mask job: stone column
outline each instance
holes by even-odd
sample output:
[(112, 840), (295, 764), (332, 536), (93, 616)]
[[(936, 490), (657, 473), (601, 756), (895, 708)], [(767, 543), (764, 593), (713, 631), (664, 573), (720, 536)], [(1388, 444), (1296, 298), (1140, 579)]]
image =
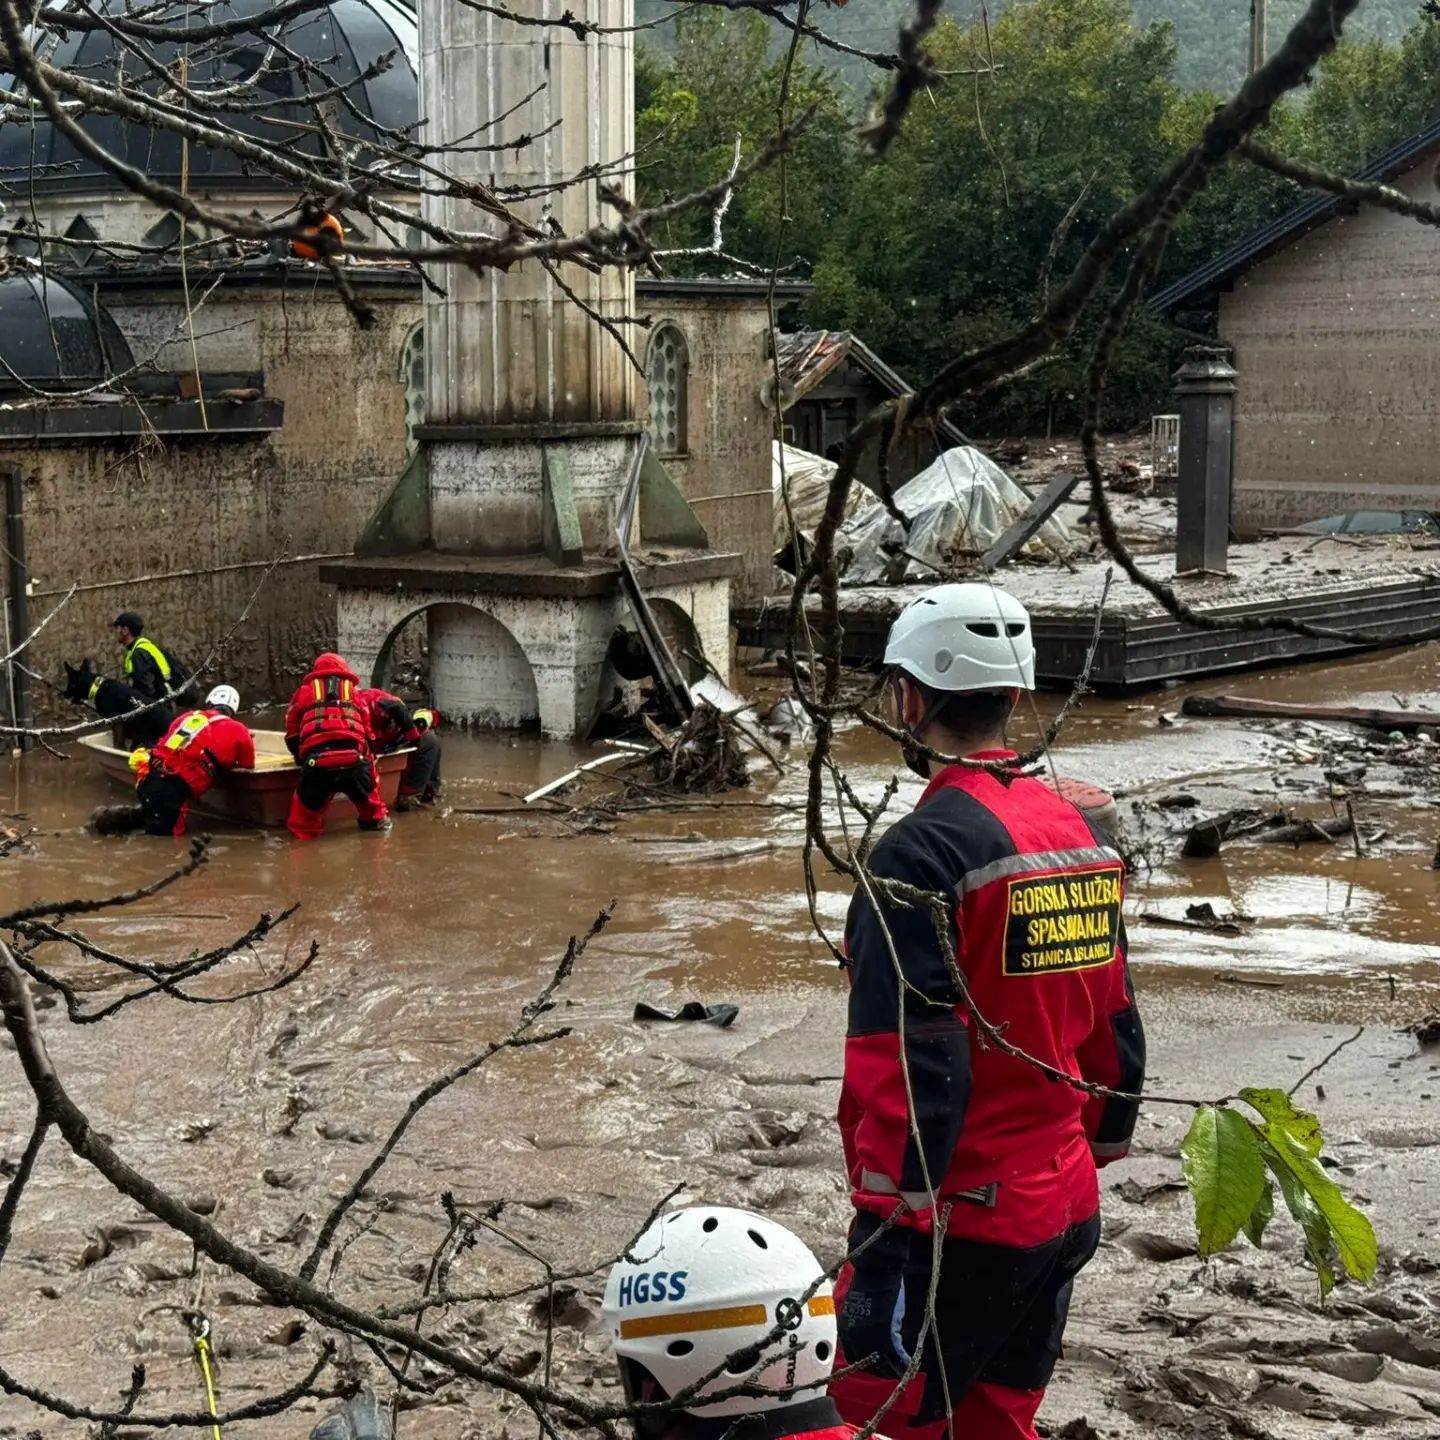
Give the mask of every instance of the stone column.
[[(419, 0), (422, 112), (427, 143), (472, 146), (437, 162), (457, 180), (491, 187), (542, 187), (573, 180), (559, 193), (505, 201), (523, 221), (547, 233), (554, 221), (569, 236), (619, 217), (598, 199), (596, 176), (578, 177), (589, 167), (604, 167), (603, 182), (633, 195), (629, 160), (634, 144), (632, 32), (577, 35), (562, 25), (529, 26), (443, 0)], [(539, 262), (526, 262), (506, 271), (444, 266), (433, 277), (446, 294), (425, 293), (427, 426), (594, 425), (635, 419), (635, 375), (614, 339), (568, 298)], [(596, 313), (614, 319), (633, 312), (633, 271), (611, 267), (597, 273), (565, 264), (562, 278)], [(633, 0), (508, 0), (510, 9), (521, 16), (556, 20), (564, 12), (608, 30), (633, 24)], [(460, 195), (425, 195), (425, 218), (463, 234), (502, 234), (505, 223)], [(489, 149), (525, 136), (533, 138), (519, 149)]]
[(1238, 372), (1230, 365), (1228, 349), (1199, 346), (1187, 350), (1185, 362), (1177, 373), (1175, 390), (1180, 416), (1176, 572), (1227, 573), (1233, 478), (1233, 421)]

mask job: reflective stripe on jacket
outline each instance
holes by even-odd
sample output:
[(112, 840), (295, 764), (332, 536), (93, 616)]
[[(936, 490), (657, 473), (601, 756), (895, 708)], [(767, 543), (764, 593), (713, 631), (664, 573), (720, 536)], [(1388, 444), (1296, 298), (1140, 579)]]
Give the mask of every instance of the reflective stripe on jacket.
[(150, 752), (151, 765), (184, 781), (193, 795), (199, 796), (209, 789), (221, 772), (236, 768), (253, 768), (255, 761), (253, 736), (245, 725), (222, 711), (196, 709), (181, 713)]
[(161, 647), (142, 635), (134, 641), (127, 651), (124, 659), (123, 670), (127, 679), (133, 675), (136, 652), (147, 656), (153, 661), (167, 687), (171, 677), (171, 662)]

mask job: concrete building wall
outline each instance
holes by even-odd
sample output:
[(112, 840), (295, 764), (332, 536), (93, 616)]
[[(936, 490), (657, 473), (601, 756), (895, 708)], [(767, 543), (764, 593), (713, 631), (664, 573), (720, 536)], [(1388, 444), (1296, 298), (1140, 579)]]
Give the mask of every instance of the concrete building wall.
[[(342, 650), (363, 678), (384, 684), (390, 677), (393, 656), (386, 646), (422, 614), (428, 629), (432, 688), (441, 714), (467, 716), (476, 723), (515, 727), (536, 724), (547, 735), (568, 738), (583, 730), (593, 716), (607, 670), (606, 653), (614, 631), (631, 623), (622, 596), (542, 596), (433, 590), (420, 595), (348, 585), (340, 591), (339, 640)], [(706, 655), (725, 673), (729, 658), (729, 582), (713, 580), (651, 585), (646, 592), (656, 607), (673, 606), (687, 617)]]
[[(1233, 348), (1239, 376), (1235, 423), (1235, 524), (1242, 534), (1357, 508), (1440, 508), (1440, 242), (1438, 231), (1384, 210), (1369, 209), (1338, 217), (1253, 267), (1220, 300), (1219, 334)], [(1413, 198), (1434, 201), (1433, 166), (1428, 162), (1394, 184)]]
[(715, 550), (742, 554), (745, 568), (732, 585), (736, 599), (758, 599), (770, 590), (772, 543), (771, 461), (772, 418), (762, 403), (761, 389), (770, 371), (767, 311), (762, 299), (645, 293), (640, 309), (656, 323), (673, 322), (685, 336), (689, 355), (685, 450), (661, 458), (705, 527)]
[[(29, 560), (36, 597), (30, 603), (35, 622), (74, 581), (84, 588), (44, 632), (35, 648), (35, 669), (57, 676), (62, 661), (87, 654), (116, 673), (110, 621), (122, 607), (141, 610), (156, 637), (197, 665), (239, 617), (269, 561), (280, 555), (349, 555), (358, 532), (392, 485), (405, 459), (404, 395), (399, 373), (400, 347), (420, 311), (416, 298), (373, 297), (380, 315), (375, 328), (362, 332), (328, 292), (286, 295), (238, 288), (228, 296), (218, 292), (196, 317), (202, 369), (264, 372), (267, 394), (286, 402), (283, 428), (262, 440), (194, 439), (117, 444), (0, 446), (0, 466), (16, 465), (23, 475)], [(225, 677), (240, 685), (248, 704), (262, 696), (286, 697), (313, 654), (336, 643), (335, 591), (319, 584), (314, 561), (282, 565), (271, 575), (222, 658)], [(172, 333), (184, 309), (176, 299), (113, 293), (112, 311), (139, 358)], [(189, 370), (187, 339), (166, 347), (160, 363)], [(115, 587), (108, 582), (172, 572), (191, 572), (173, 578)]]

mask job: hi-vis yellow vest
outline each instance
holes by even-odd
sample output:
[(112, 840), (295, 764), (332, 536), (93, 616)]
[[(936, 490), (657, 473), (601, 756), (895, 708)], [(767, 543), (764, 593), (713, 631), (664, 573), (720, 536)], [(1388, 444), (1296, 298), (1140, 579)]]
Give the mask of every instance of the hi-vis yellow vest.
[(158, 668), (163, 680), (168, 688), (171, 676), (171, 664), (162, 650), (147, 638), (142, 636), (136, 639), (126, 653), (123, 666), (123, 672), (128, 678), (133, 672), (133, 657), (138, 650), (151, 656)]

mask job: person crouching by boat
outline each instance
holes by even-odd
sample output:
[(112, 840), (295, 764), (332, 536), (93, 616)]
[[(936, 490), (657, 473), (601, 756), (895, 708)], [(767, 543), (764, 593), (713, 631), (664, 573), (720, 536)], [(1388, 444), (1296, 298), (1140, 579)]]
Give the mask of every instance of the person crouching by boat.
[(357, 692), (357, 700), (364, 706), (373, 752), (378, 755), (407, 747), (413, 749), (400, 782), (396, 810), (403, 813), (418, 805), (433, 805), (440, 788), (440, 742), (434, 731), (436, 717), (434, 711), (422, 707), (412, 711), (396, 696), (382, 689), (372, 687)]
[(186, 832), (189, 805), (203, 795), (223, 772), (238, 768), (253, 768), (255, 760), (254, 740), (248, 728), (236, 719), (240, 696), (233, 686), (221, 685), (211, 690), (202, 707), (185, 711), (178, 716), (153, 748), (134, 752), (132, 763), (137, 773), (137, 792), (146, 834), (183, 836)]
[(285, 723), (286, 742), (301, 769), (287, 820), (291, 835), (298, 840), (318, 839), (322, 833), (324, 809), (337, 793), (345, 795), (356, 806), (361, 830), (380, 831), (390, 828), (387, 809), (381, 796), (365, 707), (359, 697), (359, 679), (339, 655), (328, 652), (320, 654), (290, 700)]

